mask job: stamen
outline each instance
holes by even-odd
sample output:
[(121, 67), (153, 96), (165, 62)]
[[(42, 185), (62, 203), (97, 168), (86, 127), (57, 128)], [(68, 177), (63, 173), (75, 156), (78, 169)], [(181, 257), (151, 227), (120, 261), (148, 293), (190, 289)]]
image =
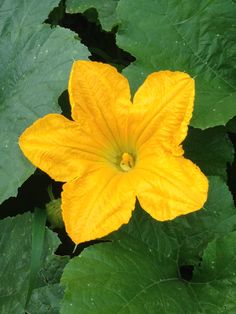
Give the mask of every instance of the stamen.
[(134, 166), (134, 159), (132, 155), (126, 152), (124, 152), (121, 157), (120, 166), (120, 167), (123, 171), (127, 171), (131, 170)]

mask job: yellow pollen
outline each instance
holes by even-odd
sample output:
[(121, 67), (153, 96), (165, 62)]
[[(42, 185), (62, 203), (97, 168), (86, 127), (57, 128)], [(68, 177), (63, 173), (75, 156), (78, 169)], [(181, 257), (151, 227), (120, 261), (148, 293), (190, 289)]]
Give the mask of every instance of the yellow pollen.
[(127, 171), (131, 170), (134, 166), (134, 158), (130, 154), (125, 152), (125, 153), (122, 154), (120, 163), (120, 167), (123, 171)]

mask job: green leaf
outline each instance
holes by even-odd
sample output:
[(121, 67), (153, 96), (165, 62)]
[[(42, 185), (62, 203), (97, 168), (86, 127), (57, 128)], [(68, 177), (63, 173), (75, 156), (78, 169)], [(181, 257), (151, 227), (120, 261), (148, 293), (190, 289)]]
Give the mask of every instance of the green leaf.
[(234, 158), (234, 148), (230, 140), (224, 127), (215, 127), (203, 131), (199, 129), (189, 128), (188, 135), (184, 143), (185, 156), (198, 165), (205, 174), (209, 176), (213, 175), (217, 175), (222, 177), (226, 180), (227, 176), (226, 169), (228, 163), (231, 164)]
[(0, 43), (0, 109), (1, 113), (0, 118), (0, 174), (1, 178), (0, 187), (0, 203), (4, 200), (11, 196), (16, 196), (18, 187), (33, 173), (34, 168), (23, 156), (18, 146), (18, 137), (24, 130), (28, 126), (38, 118), (50, 112), (60, 112), (57, 99), (67, 86), (68, 77), (73, 59), (86, 59), (88, 55), (87, 49), (76, 40), (74, 38), (74, 34), (70, 31), (59, 27), (51, 29), (49, 25), (41, 24), (46, 18), (49, 12), (59, 1), (41, 1), (40, 4), (34, 0), (27, 0), (22, 3), (21, 1), (10, 0), (8, 1), (2, 1), (0, 5), (0, 14), (1, 18), (0, 27), (0, 32), (1, 36)]
[(203, 283), (194, 286), (195, 293), (199, 300), (200, 306), (205, 309), (205, 313), (236, 313), (236, 302), (235, 304), (236, 295), (236, 231), (224, 237), (216, 240), (209, 244), (203, 255), (203, 261), (194, 273), (193, 281)]
[[(0, 261), (0, 267), (2, 271), (0, 291), (0, 313), (24, 313), (26, 305), (28, 291), (31, 280), (31, 257), (32, 245), (36, 241), (32, 242), (32, 227), (33, 215), (28, 212), (23, 215), (5, 219), (0, 221), (0, 227), (1, 231), (0, 240), (0, 248), (1, 252)], [(45, 234), (42, 253), (39, 257), (40, 262), (38, 271), (35, 277), (32, 296), (28, 303), (27, 310), (33, 306), (37, 300), (41, 300), (48, 291), (48, 297), (43, 302), (42, 306), (52, 309), (55, 308), (55, 299), (61, 298), (62, 290), (57, 287), (55, 280), (58, 283), (62, 270), (66, 263), (67, 259), (58, 257), (53, 254), (60, 242), (55, 234), (51, 231), (43, 227)], [(57, 271), (56, 277), (45, 275), (49, 270), (47, 266), (50, 260), (52, 264), (50, 271), (53, 273)], [(31, 312), (37, 314), (42, 312)], [(37, 250), (37, 246), (33, 251)], [(60, 268), (60, 276), (58, 271)], [(49, 298), (51, 294), (53, 297)]]
[[(210, 308), (206, 301), (211, 297), (203, 295), (199, 291), (200, 280), (196, 277), (191, 283), (182, 279), (180, 273), (180, 266), (191, 261), (195, 267), (209, 242), (226, 234), (234, 229), (236, 225), (236, 214), (231, 195), (221, 178), (212, 177), (209, 199), (204, 209), (198, 212), (184, 216), (169, 222), (158, 222), (154, 220), (147, 214), (140, 210), (136, 210), (130, 223), (117, 232), (106, 238), (114, 241), (92, 246), (84, 250), (81, 255), (71, 260), (65, 268), (62, 278), (62, 284), (65, 288), (65, 292), (61, 312), (66, 314), (83, 313), (156, 313), (158, 308), (158, 313), (212, 313), (203, 311)], [(211, 279), (205, 271), (202, 272), (205, 281), (202, 285), (206, 289)], [(222, 284), (219, 292), (224, 297), (224, 285)], [(205, 305), (200, 301), (204, 299)]]
[(34, 290), (29, 304), (28, 305), (27, 309), (28, 313), (33, 314), (58, 314), (60, 310), (60, 303), (63, 296), (63, 291), (62, 287), (57, 284), (52, 284), (54, 285), (46, 286), (42, 287)]
[(46, 282), (51, 284), (55, 284), (59, 282), (64, 268), (70, 257), (66, 256), (62, 256), (52, 255), (51, 256), (47, 256), (43, 265), (41, 265), (40, 276), (40, 278), (38, 278), (38, 286), (43, 286)]
[(96, 9), (98, 13), (98, 17), (104, 30), (109, 31), (118, 23), (116, 13), (116, 9), (118, 1), (119, 0), (67, 0), (66, 5), (66, 9), (67, 13), (83, 13), (87, 10), (92, 8)]
[[(1, 36), (8, 33), (12, 33), (12, 39), (17, 39), (20, 35), (22, 31), (21, 28), (29, 28), (33, 25), (38, 25), (42, 23), (46, 19), (50, 12), (54, 7), (58, 5), (59, 1), (57, 0), (38, 1), (36, 0), (27, 0), (23, 2), (18, 0), (15, 1), (11, 0), (6, 1), (1, 1), (0, 6), (1, 19), (0, 22), (0, 30)], [(14, 35), (12, 32), (14, 28), (15, 32)], [(17, 41), (14, 41), (13, 43), (17, 44)]]
[[(77, 312), (85, 314), (90, 313), (97, 313), (101, 314), (112, 313), (155, 313), (156, 308), (161, 313), (169, 313), (164, 311), (165, 297), (162, 291), (163, 286), (169, 289), (169, 298), (181, 298), (186, 311), (190, 313), (191, 307), (186, 297), (179, 293), (176, 286), (178, 285), (178, 275), (176, 274), (175, 263), (170, 259), (168, 263), (158, 265), (155, 254), (149, 251), (145, 244), (134, 241), (130, 238), (120, 243), (116, 242), (96, 245), (88, 249), (79, 256), (70, 261), (65, 270), (62, 279), (62, 284), (66, 287), (64, 299), (62, 303), (61, 313), (72, 314)], [(171, 308), (166, 306), (170, 313)]]
[(144, 0), (120, 0), (117, 9), (117, 13), (120, 24), (117, 39), (118, 46), (132, 54), (137, 60), (124, 71), (131, 82), (134, 91), (140, 85), (147, 74), (160, 70), (174, 70), (185, 71), (196, 79), (196, 97), (194, 114), (191, 123), (194, 127), (206, 128), (218, 125), (223, 125), (236, 114), (235, 98), (236, 94), (236, 71), (235, 67), (236, 47), (235, 35), (236, 29), (235, 19), (236, 13), (236, 5), (234, 1), (228, 0), (223, 1), (219, 0), (179, 1), (152, 0), (148, 1)]

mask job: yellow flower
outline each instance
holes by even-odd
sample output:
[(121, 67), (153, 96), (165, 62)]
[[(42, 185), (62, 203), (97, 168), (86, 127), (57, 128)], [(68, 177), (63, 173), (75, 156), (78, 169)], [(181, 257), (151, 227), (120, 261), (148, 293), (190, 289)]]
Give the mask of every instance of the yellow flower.
[(111, 66), (106, 64), (88, 61), (76, 61), (73, 65), (69, 82), (69, 92), (73, 122), (58, 114), (49, 114), (38, 120), (20, 136), (20, 146), (26, 157), (35, 165), (50, 175), (54, 180), (66, 182), (63, 186), (62, 199), (62, 214), (67, 232), (74, 242), (78, 243), (102, 237), (117, 229), (123, 224), (128, 223), (135, 205), (136, 196), (143, 209), (156, 219), (162, 221), (171, 219), (200, 209), (206, 200), (208, 189), (208, 181), (197, 166), (183, 157), (181, 143), (186, 136), (188, 125), (192, 115), (194, 96), (194, 81), (186, 73), (166, 71), (156, 72), (148, 76), (131, 101), (128, 81)]

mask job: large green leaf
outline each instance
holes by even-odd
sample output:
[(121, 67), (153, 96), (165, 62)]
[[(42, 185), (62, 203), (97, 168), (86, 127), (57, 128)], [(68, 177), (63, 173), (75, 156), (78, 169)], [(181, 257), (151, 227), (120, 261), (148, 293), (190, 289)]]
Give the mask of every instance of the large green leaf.
[[(191, 282), (187, 282), (180, 277), (175, 261), (171, 258), (165, 258), (161, 263), (157, 261), (156, 251), (151, 251), (142, 243), (131, 241), (116, 242), (98, 245), (88, 250), (79, 257), (73, 259), (67, 266), (63, 276), (63, 282), (67, 287), (66, 296), (62, 305), (61, 314), (90, 313), (106, 314), (111, 313), (149, 313), (171, 313), (175, 314), (192, 313), (235, 313), (236, 307), (235, 303), (236, 291), (235, 273), (236, 263), (236, 251), (235, 247), (236, 235), (235, 232), (221, 240), (211, 243), (204, 256), (207, 260), (207, 266), (203, 262), (203, 267)], [(221, 256), (233, 257), (225, 262), (217, 254), (220, 249)]]
[(226, 168), (228, 164), (232, 164), (234, 157), (234, 149), (233, 145), (228, 136), (225, 127), (214, 127), (206, 130), (202, 130), (198, 129), (190, 128), (188, 132), (188, 135), (184, 143), (185, 156), (197, 164), (205, 174), (209, 176), (214, 175), (222, 176), (225, 180), (227, 177)]
[(116, 9), (118, 1), (119, 0), (67, 0), (66, 5), (66, 11), (69, 13), (83, 13), (87, 10), (91, 8), (95, 8), (96, 9), (98, 13), (98, 17), (104, 30), (109, 31), (118, 23), (116, 13)]
[[(32, 252), (37, 252), (38, 247), (32, 248), (32, 224), (33, 214), (27, 213), (22, 215), (0, 221), (0, 228), (1, 232), (0, 239), (0, 248), (1, 252), (0, 261), (1, 274), (0, 297), (0, 313), (4, 314), (9, 313), (23, 314), (25, 310), (31, 277), (31, 256)], [(54, 313), (58, 313), (58, 303), (54, 301), (60, 299), (62, 295), (62, 290), (57, 286), (63, 269), (68, 259), (59, 257), (53, 254), (60, 242), (55, 234), (46, 228), (42, 253), (39, 257), (39, 270), (35, 279), (32, 294), (26, 309), (30, 309), (30, 313), (35, 314), (47, 313), (43, 311), (39, 311), (40, 308), (44, 309), (48, 309), (48, 313)], [(35, 303), (38, 307), (38, 310), (35, 309)], [(47, 293), (47, 299), (45, 296)]]
[(185, 71), (196, 79), (196, 106), (191, 124), (196, 127), (205, 128), (224, 124), (236, 114), (235, 98), (236, 94), (236, 70), (235, 66), (236, 50), (235, 32), (236, 28), (235, 18), (236, 14), (236, 2), (231, 0), (214, 0), (184, 1), (172, 0), (168, 1), (162, 0), (119, 0), (117, 9), (117, 13), (120, 25), (117, 37), (118, 46), (131, 53), (137, 60), (124, 71), (130, 80), (134, 91), (139, 86), (148, 73), (155, 71), (165, 69)]
[(9, 197), (17, 195), (17, 188), (33, 173), (34, 169), (30, 164), (23, 156), (18, 147), (18, 137), (26, 127), (38, 118), (50, 112), (58, 112), (59, 108), (57, 100), (61, 93), (66, 89), (69, 72), (73, 59), (85, 59), (88, 55), (88, 51), (79, 41), (74, 39), (74, 34), (68, 30), (60, 28), (51, 29), (49, 25), (40, 24), (46, 19), (49, 12), (58, 2), (54, 0), (48, 1), (45, 0), (40, 2), (33, 0), (19, 1), (21, 0), (10, 0), (8, 1), (0, 1), (0, 60), (0, 148), (1, 152), (0, 157), (0, 203)]
[[(101, 314), (112, 313), (209, 313), (204, 310), (212, 309), (213, 305), (207, 305), (207, 301), (212, 302), (215, 296), (205, 293), (209, 284), (217, 290), (217, 283), (211, 283), (212, 277), (208, 276), (208, 272), (201, 270), (202, 277), (201, 281), (196, 274), (194, 280), (189, 282), (183, 280), (180, 274), (180, 267), (185, 262), (196, 261), (192, 265), (198, 268), (199, 259), (209, 242), (233, 230), (236, 224), (236, 212), (230, 194), (221, 178), (212, 178), (209, 199), (204, 209), (196, 213), (181, 217), (173, 221), (161, 223), (153, 220), (150, 216), (139, 210), (135, 212), (130, 223), (119, 231), (108, 238), (114, 238), (112, 242), (95, 245), (84, 250), (81, 255), (73, 259), (67, 264), (62, 277), (62, 285), (66, 288), (61, 310), (61, 314), (88, 313), (97, 313)], [(224, 284), (222, 281), (217, 296), (217, 302), (227, 306), (228, 302), (233, 302), (233, 297), (224, 298)], [(236, 260), (231, 264), (233, 270), (236, 266)], [(200, 281), (204, 290), (200, 291)], [(224, 255), (223, 247), (220, 254)], [(231, 290), (236, 290), (235, 285)], [(218, 269), (221, 270), (222, 263)]]

